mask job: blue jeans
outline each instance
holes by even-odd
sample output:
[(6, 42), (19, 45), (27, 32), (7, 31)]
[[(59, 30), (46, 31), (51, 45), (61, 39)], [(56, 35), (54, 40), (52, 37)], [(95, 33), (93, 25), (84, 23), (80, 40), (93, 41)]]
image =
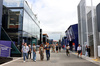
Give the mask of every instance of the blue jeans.
[(25, 62), (25, 56), (28, 60), (28, 53), (23, 53), (23, 59)]
[(33, 52), (33, 61), (37, 60), (36, 59), (36, 54), (37, 53)]
[(46, 51), (46, 56), (48, 61), (50, 57), (50, 51)]
[(85, 56), (88, 56), (88, 52), (86, 50)]

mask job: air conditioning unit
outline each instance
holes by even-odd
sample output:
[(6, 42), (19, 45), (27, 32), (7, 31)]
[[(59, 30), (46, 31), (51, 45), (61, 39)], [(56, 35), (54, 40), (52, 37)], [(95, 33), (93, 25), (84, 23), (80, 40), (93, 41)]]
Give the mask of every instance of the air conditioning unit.
[(100, 46), (98, 46), (98, 57), (100, 57)]

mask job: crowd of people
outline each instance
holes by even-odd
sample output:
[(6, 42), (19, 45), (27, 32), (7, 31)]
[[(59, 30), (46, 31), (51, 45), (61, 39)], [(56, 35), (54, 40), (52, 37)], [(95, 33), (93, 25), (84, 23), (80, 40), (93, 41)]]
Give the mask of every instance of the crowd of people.
[[(39, 48), (40, 59), (42, 61), (44, 60), (44, 51), (46, 54), (47, 61), (50, 60), (50, 49), (52, 49), (52, 52), (54, 52), (55, 53), (56, 50), (56, 53), (61, 52), (61, 48), (66, 49), (66, 54), (67, 56), (70, 56), (70, 46), (69, 45), (66, 45), (66, 47), (65, 46), (61, 46), (62, 45), (57, 43), (56, 45), (54, 44), (49, 45), (49, 43), (46, 43), (45, 46), (42, 43)], [(30, 59), (31, 59), (31, 54), (33, 54), (33, 61), (36, 62), (36, 49), (37, 48), (35, 44), (33, 44), (33, 46), (31, 46), (30, 44), (27, 46), (27, 43), (22, 44), (22, 54), (23, 54), (23, 59), (24, 61), (23, 62), (27, 62), (25, 61), (25, 57), (28, 62), (28, 60), (30, 55)], [(79, 58), (79, 55), (80, 55), (80, 58), (82, 58), (82, 49), (79, 43), (78, 47), (77, 47), (77, 53), (78, 53), (78, 56), (77, 57)], [(85, 56), (89, 56), (90, 57), (90, 46), (86, 46), (86, 53), (85, 53)], [(65, 48), (64, 48), (65, 47)]]
[[(42, 43), (39, 48), (40, 60), (43, 61), (44, 57), (44, 51), (46, 54), (47, 61), (50, 60), (50, 50), (52, 47), (52, 52), (55, 52), (55, 47), (56, 49), (57, 54), (59, 50), (60, 53), (61, 51), (61, 47), (62, 47), (60, 43), (58, 46), (58, 42), (55, 46), (55, 44), (49, 45), (49, 43), (47, 43), (46, 42), (45, 47)], [(34, 43), (32, 47), (30, 44), (28, 46), (27, 43), (23, 43), (25, 44), (22, 44), (22, 49), (23, 59), (24, 61), (23, 62), (29, 61), (27, 60), (30, 58), (31, 59), (31, 52), (33, 55), (33, 61), (36, 62), (36, 48), (37, 48), (35, 44)], [(29, 56), (30, 56), (30, 57), (29, 57)]]

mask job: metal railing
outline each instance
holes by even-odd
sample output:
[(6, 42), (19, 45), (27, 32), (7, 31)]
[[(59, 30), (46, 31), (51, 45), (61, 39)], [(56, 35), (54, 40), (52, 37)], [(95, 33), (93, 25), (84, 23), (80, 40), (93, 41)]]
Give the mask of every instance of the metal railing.
[[(8, 56), (7, 57), (10, 57), (10, 52), (12, 48), (11, 47), (7, 47), (7, 46), (0, 44), (0, 56), (2, 56), (5, 53), (5, 54), (8, 53)], [(3, 51), (4, 49), (5, 51)], [(7, 52), (7, 50), (9, 51)], [(6, 49), (6, 50), (5, 49)], [(5, 52), (6, 52), (6, 53)]]

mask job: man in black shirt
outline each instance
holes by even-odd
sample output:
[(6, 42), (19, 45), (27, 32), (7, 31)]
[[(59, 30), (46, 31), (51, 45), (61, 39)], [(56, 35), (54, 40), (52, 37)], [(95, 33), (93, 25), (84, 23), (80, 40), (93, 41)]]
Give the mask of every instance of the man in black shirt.
[(88, 53), (89, 58), (91, 56), (90, 53), (90, 47), (89, 45), (87, 49)]

